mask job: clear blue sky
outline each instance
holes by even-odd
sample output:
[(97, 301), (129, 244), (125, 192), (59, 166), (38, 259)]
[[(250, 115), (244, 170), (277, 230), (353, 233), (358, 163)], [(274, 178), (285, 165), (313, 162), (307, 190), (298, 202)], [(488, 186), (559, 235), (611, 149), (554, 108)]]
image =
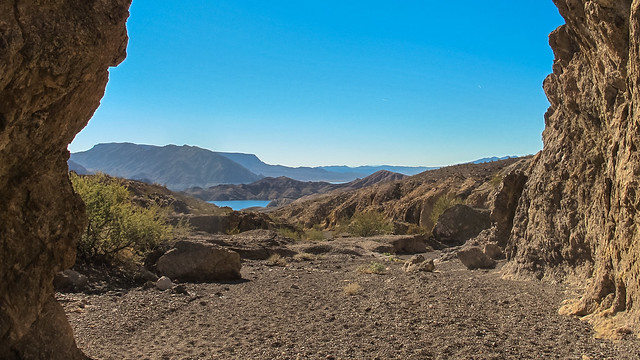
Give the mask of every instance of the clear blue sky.
[(387, 164), (400, 165), (447, 165), (489, 156), (533, 154), (542, 148), (543, 115), (549, 105), (542, 90), (542, 81), (551, 70), (553, 56), (548, 44), (548, 33), (564, 22), (551, 0), (442, 1), (248, 0), (206, 0), (172, 1), (133, 0), (128, 27), (130, 38), (127, 60), (112, 71), (106, 95), (90, 123), (68, 148), (73, 152), (85, 150), (100, 142), (130, 142), (159, 145), (190, 144), (218, 151), (254, 153), (267, 163), (294, 166)]

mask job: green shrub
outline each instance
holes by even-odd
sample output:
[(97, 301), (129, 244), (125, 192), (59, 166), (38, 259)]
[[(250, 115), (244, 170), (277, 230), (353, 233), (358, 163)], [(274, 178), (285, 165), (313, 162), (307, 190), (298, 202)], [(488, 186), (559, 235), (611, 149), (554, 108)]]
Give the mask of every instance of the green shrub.
[(91, 176), (81, 176), (71, 173), (70, 178), (75, 190), (85, 203), (88, 220), (88, 224), (77, 246), (78, 256), (86, 261), (92, 261), (113, 262), (119, 254), (124, 251), (134, 255), (141, 256), (173, 238), (175, 234), (174, 227), (166, 223), (166, 211), (158, 206), (152, 206), (146, 209), (131, 202), (131, 195), (125, 187), (109, 176), (102, 174)]
[(385, 273), (386, 271), (386, 267), (384, 264), (376, 262), (372, 262), (369, 264), (359, 266), (357, 270), (362, 273), (369, 274), (378, 274), (380, 275)]
[(318, 228), (314, 227), (315, 228), (304, 230), (305, 235), (304, 236), (306, 240), (320, 241), (325, 239), (324, 232)]
[(359, 213), (353, 216), (348, 227), (350, 233), (357, 236), (365, 237), (393, 233), (393, 226), (390, 221), (387, 220), (382, 213), (371, 211), (372, 212)]
[(439, 217), (448, 209), (454, 206), (459, 204), (463, 204), (462, 200), (451, 193), (442, 195), (438, 198), (434, 204), (431, 214), (430, 219), (432, 222), (432, 228), (437, 222)]
[(499, 187), (501, 183), (503, 178), (500, 173), (495, 173), (492, 177), (489, 182), (490, 184), (493, 188), (497, 188)]
[(276, 232), (282, 236), (288, 238), (295, 240), (301, 240), (301, 236), (300, 235), (297, 231), (287, 228), (281, 228), (276, 230)]

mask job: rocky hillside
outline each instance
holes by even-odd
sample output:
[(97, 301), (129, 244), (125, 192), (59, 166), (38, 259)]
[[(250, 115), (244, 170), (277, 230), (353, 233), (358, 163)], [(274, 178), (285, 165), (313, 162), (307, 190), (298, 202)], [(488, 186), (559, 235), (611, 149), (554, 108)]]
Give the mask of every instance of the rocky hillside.
[(281, 217), (295, 223), (300, 223), (307, 227), (319, 224), (330, 227), (358, 212), (376, 211), (383, 212), (387, 218), (393, 219), (400, 231), (411, 224), (430, 229), (433, 225), (431, 214), (435, 201), (443, 195), (452, 194), (474, 207), (488, 208), (491, 194), (497, 190), (503, 176), (510, 172), (528, 167), (529, 158), (519, 158), (480, 164), (462, 164), (429, 171), (408, 178), (367, 187), (358, 190), (334, 192), (327, 194), (301, 198), (293, 203), (273, 212), (274, 216)]
[(218, 200), (222, 201), (231, 200), (268, 200), (287, 199), (294, 200), (304, 196), (318, 194), (322, 194), (336, 190), (347, 190), (358, 189), (378, 183), (388, 181), (398, 180), (407, 177), (404, 175), (390, 172), (382, 170), (365, 178), (342, 184), (333, 184), (326, 182), (302, 182), (285, 177), (271, 178), (265, 178), (251, 184), (229, 185), (219, 185), (205, 189), (197, 188), (185, 189), (185, 193), (203, 200)]
[(85, 226), (84, 207), (78, 196), (74, 194), (67, 173), (68, 145), (79, 131), (85, 126), (99, 104), (108, 80), (108, 67), (118, 65), (126, 56), (127, 35), (125, 26), (130, 0), (117, 0), (89, 2), (82, 0), (48, 1), (0, 1), (0, 215), (0, 342), (0, 358), (9, 360), (20, 359), (85, 359), (84, 355), (77, 350), (72, 332), (62, 308), (55, 300), (52, 284), (55, 273), (74, 264), (75, 244)]
[(518, 207), (508, 248), (510, 263), (507, 267), (507, 274), (512, 276), (556, 279), (575, 275), (589, 284), (582, 298), (564, 308), (564, 312), (589, 316), (598, 329), (611, 335), (640, 330), (640, 231), (637, 225), (640, 221), (640, 187), (638, 179), (640, 172), (640, 124), (637, 117), (640, 112), (640, 2), (629, 0), (554, 0), (566, 22), (549, 36), (555, 56), (553, 72), (545, 81), (544, 88), (551, 105), (545, 116), (546, 126), (543, 135), (544, 149), (535, 159)]
[(120, 144), (99, 144), (87, 151), (71, 154), (71, 160), (92, 171), (100, 171), (113, 176), (162, 184), (173, 190), (181, 190), (196, 186), (205, 187), (225, 183), (234, 184), (254, 182), (261, 178), (241, 165), (221, 155), (211, 151), (191, 146), (181, 146), (169, 145), (162, 147), (124, 143)]

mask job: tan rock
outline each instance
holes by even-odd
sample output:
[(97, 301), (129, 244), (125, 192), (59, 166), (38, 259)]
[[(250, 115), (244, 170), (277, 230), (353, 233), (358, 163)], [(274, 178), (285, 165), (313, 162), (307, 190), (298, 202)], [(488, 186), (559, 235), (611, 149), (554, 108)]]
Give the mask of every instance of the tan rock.
[(241, 278), (240, 272), (241, 266), (239, 254), (233, 251), (227, 250), (220, 246), (205, 242), (191, 241), (179, 241), (168, 251), (158, 259), (157, 265), (157, 269), (160, 274), (169, 278), (185, 281), (205, 281), (232, 280)]
[(425, 260), (424, 256), (420, 255), (415, 255), (407, 260), (403, 265), (403, 270), (406, 272), (419, 272), (417, 271), (431, 272), (435, 270), (435, 266), (433, 260)]
[(496, 264), (495, 260), (486, 255), (480, 248), (475, 246), (473, 247), (469, 247), (459, 250), (456, 255), (461, 262), (470, 270), (477, 269), (483, 269), (494, 268)]
[(107, 0), (88, 3), (83, 0), (49, 1), (0, 1), (0, 215), (0, 313), (0, 359), (28, 358), (73, 359), (84, 357), (75, 347), (70, 329), (60, 330), (66, 322), (63, 312), (50, 305), (53, 292), (52, 280), (55, 274), (73, 265), (75, 256), (75, 242), (84, 228), (83, 204), (73, 192), (67, 174), (68, 144), (86, 124), (98, 106), (108, 79), (108, 67), (117, 65), (124, 59), (127, 40), (125, 24), (130, 0)]
[(483, 245), (483, 250), (484, 254), (493, 259), (496, 260), (504, 259), (505, 255), (501, 248), (496, 244), (492, 243), (488, 243), (488, 244)]

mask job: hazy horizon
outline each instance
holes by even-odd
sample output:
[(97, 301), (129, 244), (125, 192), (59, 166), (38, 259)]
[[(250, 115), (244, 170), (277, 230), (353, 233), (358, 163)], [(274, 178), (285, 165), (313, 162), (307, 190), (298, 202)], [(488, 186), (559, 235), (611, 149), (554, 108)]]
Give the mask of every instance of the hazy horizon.
[(552, 1), (427, 3), (409, 0), (400, 4), (379, 1), (303, 3), (285, 0), (267, 4), (258, 0), (174, 3), (135, 0), (128, 25), (130, 40), (127, 59), (112, 71), (105, 97), (89, 124), (68, 148), (73, 152), (87, 150), (97, 143), (127, 142), (157, 145), (187, 144), (221, 152), (253, 153), (266, 163), (290, 166), (356, 166), (380, 164), (402, 166), (439, 166), (468, 162), (484, 157), (534, 154), (542, 148), (541, 136), (547, 104), (541, 82), (552, 69), (553, 54), (548, 45), (548, 34), (563, 22)]

